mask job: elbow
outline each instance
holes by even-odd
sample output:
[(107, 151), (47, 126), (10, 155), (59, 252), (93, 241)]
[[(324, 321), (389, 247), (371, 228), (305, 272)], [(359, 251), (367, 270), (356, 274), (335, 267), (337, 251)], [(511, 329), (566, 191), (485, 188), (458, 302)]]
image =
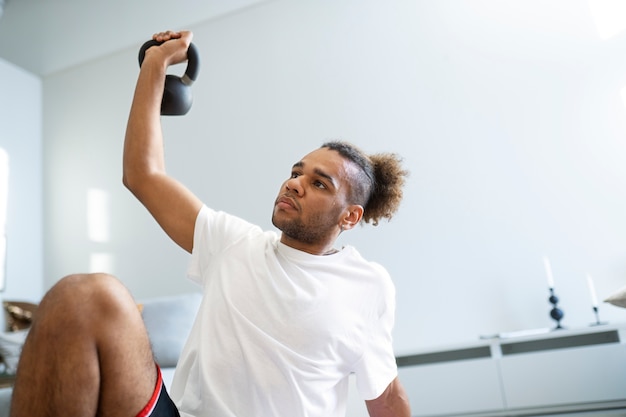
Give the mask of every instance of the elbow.
[(143, 183), (140, 176), (135, 174), (130, 173), (125, 169), (122, 176), (122, 183), (126, 189), (128, 189), (132, 194), (137, 195), (139, 193)]
[(132, 185), (132, 172), (130, 172), (130, 165), (129, 165), (127, 160), (126, 159), (126, 155), (124, 155), (124, 158), (122, 164), (122, 183), (124, 187), (132, 191), (131, 187)]
[(128, 178), (125, 174), (123, 174), (122, 179), (122, 183), (124, 186), (126, 188), (130, 190), (130, 188)]
[(155, 172), (150, 170), (150, 166), (142, 163), (142, 161), (134, 161), (124, 158), (122, 176), (122, 185), (136, 195), (145, 184), (149, 182), (151, 174)]
[(132, 192), (133, 192), (133, 181), (132, 183), (131, 178), (125, 171), (122, 176), (122, 183), (126, 189), (127, 189)]

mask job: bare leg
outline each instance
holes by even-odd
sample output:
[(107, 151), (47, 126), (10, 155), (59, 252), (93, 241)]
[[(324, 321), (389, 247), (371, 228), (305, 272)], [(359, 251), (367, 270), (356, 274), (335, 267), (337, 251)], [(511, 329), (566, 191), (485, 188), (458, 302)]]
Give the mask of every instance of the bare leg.
[(13, 395), (11, 417), (78, 416), (106, 416), (134, 417), (148, 403), (156, 384), (156, 369), (147, 333), (137, 306), (125, 287), (117, 279), (105, 274), (70, 275), (57, 283), (44, 297), (37, 310), (33, 324), (23, 349), (18, 369)]

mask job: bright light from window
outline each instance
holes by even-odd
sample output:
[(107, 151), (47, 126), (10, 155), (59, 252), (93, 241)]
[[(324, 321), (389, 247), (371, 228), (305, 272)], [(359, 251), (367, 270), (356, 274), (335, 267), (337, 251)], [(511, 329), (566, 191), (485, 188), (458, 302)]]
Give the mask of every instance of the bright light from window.
[(109, 273), (113, 273), (113, 258), (111, 254), (105, 253), (93, 253), (90, 257), (90, 272), (95, 273), (100, 272)]
[(0, 148), (0, 235), (4, 235), (6, 231), (7, 208), (8, 194), (9, 161), (8, 154), (4, 149)]
[(99, 189), (89, 189), (87, 195), (87, 219), (88, 237), (93, 242), (104, 243), (109, 241), (110, 235), (109, 196), (107, 192)]
[(597, 30), (602, 40), (607, 40), (623, 31), (626, 27), (626, 1), (622, 0), (589, 0), (588, 3)]
[(5, 284), (6, 260), (6, 248), (7, 244), (6, 233), (6, 229), (8, 194), (9, 164), (9, 158), (7, 153), (4, 149), (0, 148), (0, 291), (4, 290)]

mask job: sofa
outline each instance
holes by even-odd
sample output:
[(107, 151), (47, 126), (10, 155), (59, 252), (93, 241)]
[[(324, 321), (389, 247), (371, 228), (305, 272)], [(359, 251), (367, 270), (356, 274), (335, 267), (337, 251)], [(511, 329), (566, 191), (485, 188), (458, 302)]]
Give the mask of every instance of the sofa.
[[(186, 294), (149, 298), (137, 301), (142, 310), (142, 316), (148, 332), (156, 361), (162, 369), (164, 383), (170, 388), (174, 372), (180, 353), (190, 331), (201, 301), (201, 293), (188, 293)], [(10, 384), (11, 375), (15, 373), (22, 345), (28, 332), (28, 323), (29, 309), (36, 308), (36, 304), (5, 302), (3, 311), (5, 330), (0, 333), (0, 374), (5, 380), (4, 387), (0, 388), (0, 417), (8, 417), (12, 391)], [(8, 312), (7, 308), (18, 304), (17, 313), (23, 312), (26, 317), (16, 323), (15, 319), (16, 315)]]

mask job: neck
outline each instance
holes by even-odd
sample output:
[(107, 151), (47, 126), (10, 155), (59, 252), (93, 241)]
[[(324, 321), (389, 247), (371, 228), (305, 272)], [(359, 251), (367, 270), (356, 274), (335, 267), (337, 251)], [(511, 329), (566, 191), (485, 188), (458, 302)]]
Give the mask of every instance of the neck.
[(339, 251), (333, 247), (334, 240), (329, 242), (319, 243), (307, 243), (296, 240), (291, 238), (282, 233), (280, 242), (292, 248), (311, 254), (321, 256), (333, 254)]

